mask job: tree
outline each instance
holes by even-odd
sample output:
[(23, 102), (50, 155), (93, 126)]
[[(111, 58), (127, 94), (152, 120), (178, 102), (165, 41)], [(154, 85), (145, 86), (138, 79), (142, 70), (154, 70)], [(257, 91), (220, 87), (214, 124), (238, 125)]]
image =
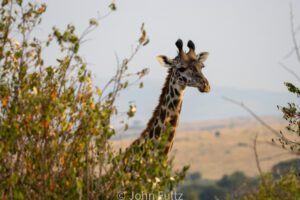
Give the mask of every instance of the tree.
[[(79, 52), (82, 42), (87, 34), (97, 27), (100, 18), (90, 20), (87, 29), (79, 36), (74, 25), (68, 25), (64, 31), (54, 27), (46, 40), (38, 39), (33, 32), (42, 21), (42, 16), (46, 11), (47, 5), (19, 0), (2, 0), (0, 8), (0, 135), (0, 198), (6, 199), (115, 199), (118, 192), (140, 185), (135, 191), (139, 192), (143, 191), (157, 193), (162, 191), (169, 192), (184, 176), (187, 169), (173, 173), (172, 168), (172, 160), (160, 156), (159, 151), (155, 152), (151, 151), (151, 144), (141, 152), (136, 149), (136, 155), (129, 164), (136, 170), (129, 173), (122, 171), (116, 172), (115, 168), (125, 163), (118, 161), (123, 160), (124, 155), (122, 151), (115, 153), (109, 143), (109, 139), (116, 133), (110, 122), (111, 117), (118, 115), (118, 110), (115, 101), (119, 94), (134, 82), (141, 79), (147, 72), (147, 68), (132, 74), (127, 72), (128, 65), (140, 48), (149, 42), (143, 25), (141, 29), (142, 33), (134, 53), (119, 64), (115, 74), (102, 89), (93, 85), (92, 74), (87, 68), (87, 64), (81, 56)], [(44, 50), (55, 43), (59, 45), (60, 55), (53, 66), (45, 66), (43, 58)], [(134, 116), (136, 106), (130, 105), (127, 115), (128, 119)], [(116, 5), (113, 3), (109, 6), (112, 12), (116, 10)], [(142, 153), (148, 155), (147, 159), (140, 159)]]
[[(291, 134), (296, 136), (298, 138), (295, 140), (291, 140), (284, 137), (282, 132), (281, 131), (282, 137), (278, 139), (281, 144), (283, 148), (289, 147), (291, 151), (300, 154), (300, 144), (299, 140), (300, 134), (300, 106), (292, 102), (288, 102), (287, 106), (279, 107), (283, 114), (283, 118), (288, 122), (288, 126), (287, 124), (286, 129)], [(294, 94), (299, 98), (300, 98), (300, 89), (296, 86), (290, 82), (286, 82), (285, 84), (289, 92), (293, 93)]]

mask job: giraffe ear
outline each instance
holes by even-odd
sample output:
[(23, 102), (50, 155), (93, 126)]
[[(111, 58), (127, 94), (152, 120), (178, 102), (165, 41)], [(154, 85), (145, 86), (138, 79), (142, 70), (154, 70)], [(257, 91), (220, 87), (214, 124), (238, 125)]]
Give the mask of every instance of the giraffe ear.
[(209, 54), (208, 52), (202, 52), (199, 54), (198, 54), (197, 58), (198, 56), (198, 61), (203, 62), (205, 62)]
[(169, 68), (173, 67), (172, 66), (173, 61), (166, 56), (162, 55), (159, 55), (158, 57), (157, 55), (157, 59), (162, 66)]

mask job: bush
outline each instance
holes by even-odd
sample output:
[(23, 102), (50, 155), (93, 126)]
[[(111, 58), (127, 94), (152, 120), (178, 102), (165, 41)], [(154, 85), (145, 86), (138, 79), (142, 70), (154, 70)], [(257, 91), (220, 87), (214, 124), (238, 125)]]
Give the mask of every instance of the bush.
[(223, 188), (225, 188), (229, 191), (232, 191), (236, 189), (244, 183), (247, 179), (243, 172), (236, 171), (238, 172), (235, 172), (229, 176), (228, 175), (224, 175), (222, 179), (217, 182), (217, 185)]
[(260, 184), (258, 190), (250, 194), (246, 195), (241, 199), (245, 200), (253, 200), (260, 199), (265, 200), (263, 199), (270, 200), (284, 200), (299, 199), (300, 197), (300, 184), (299, 180), (293, 171), (290, 171), (279, 179), (275, 179), (271, 174), (268, 174), (263, 177), (264, 179), (265, 184)]
[[(287, 106), (279, 107), (283, 114), (283, 118), (288, 122), (288, 126), (286, 126), (286, 130), (288, 131), (290, 135), (294, 135), (298, 138), (296, 140), (292, 140), (288, 138), (286, 138), (284, 134), (281, 131), (281, 136), (278, 140), (280, 144), (281, 144), (283, 148), (289, 148), (291, 152), (299, 153), (300, 151), (300, 144), (299, 140), (300, 132), (300, 106), (294, 103), (288, 103)], [(285, 84), (289, 92), (295, 95), (296, 95), (298, 99), (300, 96), (300, 89), (295, 85), (289, 82), (286, 82)]]
[(210, 185), (212, 186), (204, 186), (203, 189), (203, 193), (202, 191), (199, 197), (199, 199), (208, 200), (221, 198), (221, 199), (225, 197), (226, 195), (226, 190), (223, 188), (219, 187), (215, 185)]
[[(74, 25), (68, 25), (64, 31), (54, 27), (46, 40), (39, 39), (31, 34), (42, 21), (42, 16), (47, 8), (46, 4), (42, 4), (19, 0), (2, 0), (0, 8), (0, 120), (0, 198), (5, 199), (115, 199), (118, 192), (134, 188), (138, 192), (144, 191), (151, 192), (171, 191), (178, 182), (183, 179), (187, 168), (176, 173), (172, 173), (172, 161), (153, 151), (151, 144), (146, 144), (143, 151), (135, 150), (129, 165), (133, 170), (129, 172), (124, 171), (124, 154), (121, 150), (115, 154), (109, 143), (109, 139), (114, 135), (115, 131), (110, 122), (110, 118), (118, 114), (115, 101), (121, 91), (128, 87), (130, 81), (125, 79), (130, 75), (127, 71), (129, 62), (137, 51), (144, 45), (148, 43), (146, 32), (142, 25), (142, 35), (134, 53), (130, 58), (123, 60), (115, 74), (105, 87), (101, 89), (93, 85), (91, 74), (87, 69), (87, 64), (79, 53), (80, 47), (84, 37), (97, 26), (98, 21), (94, 19), (90, 20), (89, 25), (82, 35), (78, 35)], [(51, 66), (45, 66), (43, 58), (43, 51), (54, 43), (58, 43), (60, 54), (55, 65)], [(136, 106), (130, 105), (127, 115), (128, 119), (134, 116)], [(135, 79), (140, 80), (148, 70), (144, 70), (134, 73)], [(116, 6), (113, 2), (110, 6), (112, 11), (116, 11)], [(147, 154), (147, 159), (142, 158), (141, 154)]]
[(187, 178), (188, 180), (192, 181), (192, 182), (201, 180), (202, 176), (199, 172), (194, 172), (189, 174), (188, 173)]
[(299, 172), (300, 170), (300, 159), (291, 159), (293, 160), (284, 161), (279, 163), (272, 167), (272, 174), (276, 179), (281, 177), (281, 176), (286, 174), (289, 173), (290, 170), (294, 170), (295, 172)]

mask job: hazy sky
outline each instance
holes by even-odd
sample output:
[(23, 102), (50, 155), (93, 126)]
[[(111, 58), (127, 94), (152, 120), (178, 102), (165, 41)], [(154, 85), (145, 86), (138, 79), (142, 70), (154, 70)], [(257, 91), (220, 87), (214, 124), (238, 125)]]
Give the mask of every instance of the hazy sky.
[[(133, 45), (135, 45), (139, 36), (139, 28), (144, 21), (150, 40), (150, 44), (142, 49), (130, 66), (135, 70), (144, 67), (149, 67), (151, 71), (146, 80), (163, 81), (167, 71), (157, 63), (156, 56), (162, 54), (172, 57), (176, 55), (176, 49), (174, 43), (178, 38), (182, 38), (185, 42), (190, 39), (194, 40), (197, 51), (209, 51), (210, 55), (204, 72), (212, 85), (242, 88), (258, 88), (279, 91), (285, 90), (281, 82), (295, 79), (277, 64), (281, 60), (291, 68), (300, 73), (300, 67), (297, 63), (294, 55), (287, 60), (282, 60), (292, 47), (290, 28), (289, 0), (224, 0), (187, 0), (183, 1), (177, 0), (167, 0), (163, 1), (155, 0), (148, 1), (144, 0), (125, 0), (116, 2), (118, 10), (101, 22), (98, 29), (87, 37), (91, 40), (84, 44), (81, 51), (99, 80), (112, 74), (116, 66), (115, 52), (121, 58), (128, 56)], [(109, 11), (107, 7), (111, 1), (95, 0), (53, 0), (47, 1), (48, 7), (41, 30), (46, 35), (53, 25), (63, 27), (70, 22), (77, 25), (79, 32), (85, 28), (88, 22), (89, 18), (96, 17), (98, 12), (102, 15)], [(300, 2), (295, 0), (293, 2), (296, 25), (300, 24)]]
[[(184, 0), (150, 0), (122, 0), (116, 1), (117, 11), (100, 22), (98, 29), (88, 36), (88, 41), (81, 47), (80, 52), (89, 64), (89, 67), (95, 75), (96, 84), (101, 86), (113, 73), (116, 68), (116, 53), (120, 59), (129, 56), (140, 35), (140, 27), (143, 22), (150, 38), (150, 44), (141, 50), (130, 65), (132, 72), (145, 67), (150, 68), (150, 73), (145, 79), (146, 84), (143, 92), (136, 89), (129, 90), (121, 95), (118, 104), (123, 110), (128, 108), (128, 101), (135, 101), (138, 111), (135, 119), (144, 120), (149, 118), (157, 102), (166, 74), (166, 69), (160, 66), (156, 59), (157, 55), (164, 54), (173, 58), (177, 52), (174, 42), (181, 37), (185, 43), (190, 39), (194, 41), (197, 51), (206, 51), (210, 52), (204, 72), (212, 87), (212, 91), (208, 94), (204, 95), (190, 88), (185, 95), (185, 100), (181, 116), (181, 121), (196, 121), (202, 119), (211, 119), (249, 115), (244, 110), (221, 99), (220, 96), (228, 96), (243, 101), (257, 113), (263, 115), (280, 114), (275, 105), (283, 105), (291, 100), (283, 84), (286, 80), (295, 82), (294, 78), (277, 63), (283, 62), (300, 75), (300, 66), (296, 61), (295, 54), (286, 60), (283, 59), (292, 49), (289, 0)], [(90, 18), (106, 14), (109, 10), (110, 0), (43, 0), (48, 6), (42, 25), (37, 32), (39, 37), (46, 37), (54, 25), (63, 29), (69, 23), (75, 24), (80, 34), (87, 26)], [(292, 0), (296, 26), (300, 26), (300, 0)], [(46, 54), (45, 63), (54, 64), (60, 52), (49, 50)], [(264, 92), (258, 93), (243, 89), (258, 89), (276, 91), (284, 91), (273, 98)], [(235, 93), (231, 88), (236, 88), (243, 92)], [(298, 37), (300, 43), (300, 31)], [(267, 103), (263, 99), (269, 99)], [(256, 94), (266, 94), (261, 96)]]

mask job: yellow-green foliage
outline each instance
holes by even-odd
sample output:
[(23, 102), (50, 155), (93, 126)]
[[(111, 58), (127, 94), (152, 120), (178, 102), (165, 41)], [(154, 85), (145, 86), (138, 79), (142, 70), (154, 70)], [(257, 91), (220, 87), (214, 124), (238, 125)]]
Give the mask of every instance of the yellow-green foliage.
[(297, 177), (293, 171), (291, 171), (281, 177), (277, 180), (270, 174), (264, 176), (264, 183), (262, 182), (259, 186), (258, 190), (248, 195), (246, 195), (241, 199), (246, 200), (254, 200), (258, 199), (263, 200), (295, 200), (300, 199), (300, 186), (299, 177)]
[[(78, 36), (74, 25), (68, 25), (64, 31), (54, 27), (47, 39), (39, 39), (33, 35), (34, 31), (40, 23), (42, 14), (46, 11), (47, 5), (19, 0), (2, 0), (0, 7), (0, 133), (0, 199), (116, 199), (117, 192), (134, 188), (138, 191), (150, 192), (169, 191), (184, 177), (185, 170), (174, 174), (171, 169), (171, 162), (154, 151), (149, 146), (142, 151), (148, 155), (146, 159), (142, 158), (138, 150), (130, 162), (130, 167), (135, 170), (131, 172), (122, 171), (125, 167), (122, 161), (123, 152), (114, 152), (107, 141), (116, 133), (109, 120), (118, 113), (115, 103), (118, 94), (128, 86), (128, 80), (123, 80), (131, 74), (127, 72), (128, 64), (132, 57), (125, 59), (120, 65), (114, 77), (101, 89), (93, 85), (91, 74), (87, 69), (87, 64), (79, 53), (81, 43), (86, 35), (98, 25), (97, 20), (91, 19), (85, 32)], [(44, 49), (51, 46), (59, 48), (60, 55), (51, 66), (45, 64), (43, 58)], [(143, 70), (134, 74), (138, 80), (144, 76), (147, 70)], [(133, 117), (136, 108), (131, 105), (128, 112), (128, 118)], [(136, 50), (147, 44), (145, 39), (139, 41)], [(110, 5), (112, 11), (117, 10), (114, 3)], [(147, 33), (142, 27), (142, 35), (144, 39)]]

